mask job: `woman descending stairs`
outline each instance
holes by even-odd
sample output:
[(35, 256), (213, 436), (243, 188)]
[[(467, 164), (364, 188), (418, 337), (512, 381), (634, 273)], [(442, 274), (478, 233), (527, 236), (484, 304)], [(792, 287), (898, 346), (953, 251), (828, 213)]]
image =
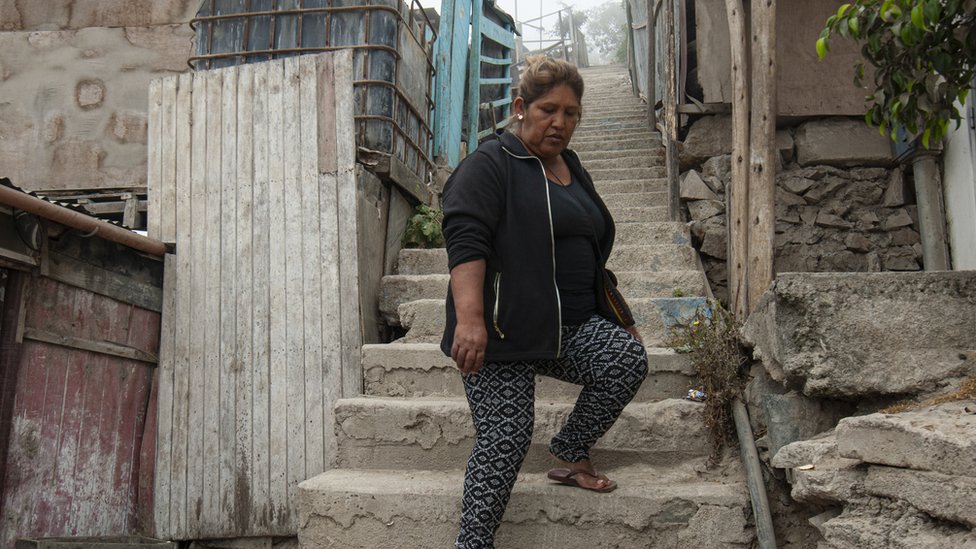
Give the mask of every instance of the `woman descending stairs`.
[[(617, 240), (609, 263), (631, 305), (648, 349), (650, 373), (637, 396), (593, 450), (593, 461), (620, 485), (613, 493), (600, 494), (556, 484), (545, 478), (551, 464), (546, 445), (568, 415), (579, 388), (547, 378), (538, 378), (533, 441), (497, 537), (497, 549), (670, 548), (748, 548), (754, 538), (745, 484), (735, 461), (706, 472), (705, 464), (710, 446), (703, 420), (703, 405), (680, 398), (695, 384), (689, 358), (665, 347), (668, 323), (688, 317), (704, 302), (705, 282), (684, 224), (667, 221), (667, 191), (660, 136), (646, 127), (646, 107), (631, 94), (626, 68), (612, 66), (581, 69), (586, 85), (582, 119), (571, 145), (580, 155), (617, 224)], [(307, 481), (300, 486), (300, 542), (305, 548), (418, 549), (452, 547), (459, 520), (463, 472), (473, 441), (473, 428), (456, 367), (439, 349), (448, 279), (446, 251), (442, 250), (402, 250), (398, 259), (398, 274), (384, 277), (380, 307), (386, 320), (407, 330), (405, 337), (393, 343), (362, 347), (365, 396), (341, 400), (335, 409), (339, 454), (337, 468)]]

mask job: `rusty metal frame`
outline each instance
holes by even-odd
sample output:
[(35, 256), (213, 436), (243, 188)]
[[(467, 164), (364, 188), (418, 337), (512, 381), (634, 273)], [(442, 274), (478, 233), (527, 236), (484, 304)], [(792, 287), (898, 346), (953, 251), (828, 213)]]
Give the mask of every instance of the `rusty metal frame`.
[[(242, 12), (215, 15), (217, 0), (208, 0), (208, 15), (198, 15), (189, 23), (195, 32), (199, 24), (207, 24), (205, 51), (212, 52), (215, 22), (238, 19), (243, 22), (241, 51), (192, 55), (187, 62), (192, 67), (203, 63), (205, 69), (213, 68), (213, 60), (239, 58), (238, 63), (244, 63), (253, 58), (334, 51), (343, 49), (384, 51), (394, 56), (393, 81), (367, 79), (369, 67), (367, 62), (362, 63), (363, 74), (353, 76), (354, 94), (358, 93), (364, 106), (369, 86), (384, 86), (393, 89), (392, 116), (365, 114), (354, 114), (354, 120), (361, 131), (357, 132), (357, 143), (363, 134), (369, 120), (375, 120), (389, 123), (395, 135), (402, 138), (403, 150), (398, 150), (397, 139), (391, 139), (389, 154), (407, 161), (408, 149), (416, 151), (418, 161), (423, 164), (424, 174), (419, 174), (424, 180), (431, 173), (433, 164), (431, 157), (433, 138), (432, 121), (428, 119), (434, 104), (430, 89), (423, 95), (427, 105), (419, 107), (411, 102), (396, 85), (402, 56), (396, 48), (379, 44), (365, 44), (333, 46), (330, 29), (334, 15), (338, 13), (364, 12), (363, 33), (368, 38), (370, 31), (370, 12), (383, 11), (395, 14), (397, 21), (395, 43), (399, 44), (403, 26), (408, 28), (410, 37), (425, 54), (429, 82), (433, 78), (435, 71), (432, 46), (437, 37), (437, 32), (418, 0), (410, 0), (407, 18), (397, 7), (380, 4), (370, 4), (371, 0), (363, 0), (363, 4), (354, 6), (304, 7), (305, 0), (298, 0), (298, 7), (277, 9), (280, 0), (272, 0), (270, 10), (252, 11), (252, 0), (245, 0)], [(301, 46), (304, 15), (325, 14), (325, 45), (316, 47)], [(279, 18), (283, 16), (296, 16), (296, 48), (273, 48)], [(264, 49), (249, 49), (250, 29), (251, 20), (257, 17), (269, 17), (268, 44)], [(418, 121), (417, 140), (395, 118), (402, 105)]]

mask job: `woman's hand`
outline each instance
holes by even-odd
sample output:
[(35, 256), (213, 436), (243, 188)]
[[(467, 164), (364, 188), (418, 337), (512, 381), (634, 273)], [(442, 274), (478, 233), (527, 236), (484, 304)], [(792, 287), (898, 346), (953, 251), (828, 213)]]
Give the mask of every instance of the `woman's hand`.
[(479, 372), (484, 362), (484, 355), (487, 343), (487, 330), (483, 321), (459, 323), (455, 330), (452, 352), (452, 358), (463, 375)]
[(471, 374), (480, 370), (484, 362), (484, 356), (488, 338), (484, 317), (483, 286), (485, 277), (486, 263), (483, 259), (458, 264), (451, 271), (451, 285), (457, 321), (451, 353), (452, 358), (460, 371), (464, 374)]
[(635, 324), (634, 326), (630, 326), (625, 328), (626, 331), (634, 337), (643, 345), (643, 340)]

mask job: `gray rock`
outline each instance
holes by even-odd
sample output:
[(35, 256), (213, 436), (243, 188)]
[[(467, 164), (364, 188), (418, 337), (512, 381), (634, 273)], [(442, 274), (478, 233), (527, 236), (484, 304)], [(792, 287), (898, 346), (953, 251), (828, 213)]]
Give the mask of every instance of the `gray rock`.
[(716, 115), (714, 116), (704, 116), (692, 124), (679, 154), (679, 160), (682, 170), (699, 165), (706, 160), (712, 157), (731, 154), (732, 150), (732, 126), (731, 115)]
[(865, 253), (875, 248), (875, 245), (863, 235), (855, 233), (852, 233), (846, 236), (844, 242), (848, 249), (858, 252)]
[(712, 176), (708, 176), (702, 175), (702, 179), (709, 188), (717, 194), (722, 195), (725, 193), (725, 182), (717, 177)]
[(688, 528), (678, 533), (677, 549), (716, 549), (749, 548), (754, 537), (747, 525), (746, 517), (741, 508), (707, 505), (699, 508), (695, 515), (688, 521)]
[(832, 430), (820, 434), (812, 438), (791, 443), (783, 447), (772, 456), (771, 463), (773, 467), (786, 469), (815, 464), (825, 460), (838, 458), (836, 438)]
[(781, 372), (788, 386), (799, 389), (808, 396), (856, 400), (872, 397), (916, 395), (928, 394), (950, 385), (953, 381), (976, 374), (976, 352), (971, 351), (976, 333), (976, 272), (956, 272), (904, 273), (780, 273), (774, 287), (764, 295), (745, 324), (743, 335), (770, 372)]
[(814, 180), (796, 175), (795, 172), (787, 172), (778, 176), (777, 184), (792, 193), (802, 194), (809, 190), (812, 186), (816, 184)]
[(839, 418), (836, 410), (828, 403), (792, 392), (787, 394), (771, 394), (765, 395), (762, 402), (766, 418), (770, 452), (773, 456), (783, 447), (799, 440), (804, 440), (834, 427)]
[(890, 271), (918, 271), (920, 268), (915, 251), (912, 247), (899, 247), (892, 248), (882, 253), (884, 269)]
[(883, 198), (882, 205), (885, 207), (895, 207), (902, 206), (906, 203), (905, 196), (905, 189), (904, 174), (900, 168), (896, 168), (891, 171), (887, 186)]
[(680, 197), (685, 200), (717, 200), (718, 196), (704, 182), (696, 170), (690, 170), (682, 176), (680, 183)]
[(896, 246), (912, 246), (921, 242), (919, 233), (908, 227), (891, 232), (891, 245)]
[(853, 223), (844, 220), (836, 215), (828, 213), (822, 209), (818, 215), (815, 223), (819, 226), (828, 228), (849, 229), (853, 227)]
[(728, 244), (728, 239), (726, 231), (722, 228), (711, 228), (706, 231), (703, 239), (700, 252), (716, 258), (724, 260), (727, 259), (728, 252), (727, 248)]
[(976, 477), (976, 414), (965, 409), (976, 410), (976, 403), (968, 401), (943, 404), (922, 410), (897, 414), (876, 414), (847, 418), (840, 421), (836, 430), (838, 452), (840, 456), (876, 464), (971, 477)]
[(868, 126), (861, 120), (841, 118), (812, 120), (799, 126), (795, 136), (798, 163), (803, 166), (822, 164), (844, 167), (853, 166), (887, 166), (893, 163), (890, 141)]
[(777, 187), (775, 193), (775, 203), (778, 205), (794, 206), (795, 205), (807, 205), (806, 199), (796, 194), (789, 192), (778, 186)]
[(866, 497), (853, 504), (847, 505), (841, 515), (824, 523), (820, 529), (825, 541), (834, 547), (848, 549), (972, 549), (976, 548), (976, 534), (963, 527), (946, 524), (935, 521), (904, 502)]
[(970, 528), (976, 528), (976, 478), (969, 476), (947, 475), (939, 473), (918, 471), (900, 468), (871, 465), (863, 482), (865, 492), (873, 495), (906, 501), (916, 508), (933, 517), (962, 524)]
[(913, 220), (907, 209), (897, 209), (890, 214), (885, 220), (883, 224), (883, 228), (888, 231), (892, 231), (899, 228), (913, 225)]
[(718, 200), (696, 200), (688, 203), (689, 212), (692, 220), (700, 220), (710, 218), (725, 212), (725, 204)]
[(716, 178), (724, 183), (730, 180), (731, 164), (731, 155), (726, 154), (718, 156), (714, 156), (705, 161), (702, 167), (702, 173), (703, 177), (712, 177)]
[(793, 161), (795, 157), (794, 141), (793, 136), (789, 130), (784, 129), (776, 132), (775, 140), (776, 148), (779, 153), (781, 159), (785, 164)]
[(863, 481), (866, 475), (866, 469), (858, 460), (839, 458), (827, 458), (819, 461), (810, 468), (792, 469), (793, 481), (791, 495), (794, 500), (806, 503), (821, 505), (827, 505), (847, 502), (857, 498), (863, 490)]

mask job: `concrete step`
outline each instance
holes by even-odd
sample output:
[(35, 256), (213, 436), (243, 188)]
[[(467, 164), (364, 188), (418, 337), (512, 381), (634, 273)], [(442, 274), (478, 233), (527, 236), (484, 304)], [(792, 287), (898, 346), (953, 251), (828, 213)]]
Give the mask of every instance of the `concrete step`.
[(589, 167), (589, 162), (603, 160), (609, 160), (634, 156), (661, 157), (663, 162), (664, 152), (663, 147), (659, 144), (650, 144), (652, 145), (631, 149), (620, 149), (596, 151), (590, 151), (583, 153), (577, 151), (585, 167)]
[[(691, 467), (667, 468), (642, 466), (613, 472), (620, 488), (604, 495), (555, 484), (540, 474), (520, 474), (496, 539), (496, 549), (554, 548), (637, 549), (719, 548), (746, 549), (752, 545), (754, 534), (747, 520), (750, 502), (740, 474), (730, 475), (724, 482), (700, 481)], [(370, 471), (342, 469), (325, 472), (298, 485), (298, 537), (302, 548), (361, 549), (445, 549), (452, 547), (458, 528), (463, 478), (461, 471)]]
[[(419, 470), (450, 470), (463, 468), (474, 442), (474, 431), (467, 402), (464, 398), (431, 397), (411, 398), (358, 397), (338, 400), (335, 409), (339, 468)], [(637, 464), (676, 464), (683, 460), (707, 456), (710, 451), (708, 432), (704, 422), (704, 404), (682, 399), (668, 399), (655, 402), (631, 403), (626, 407), (613, 427), (600, 439), (592, 450), (592, 459), (604, 469)], [(536, 400), (533, 439), (522, 472), (538, 472), (550, 469), (552, 460), (548, 450), (549, 443), (565, 422), (574, 403)]]
[(588, 170), (591, 176), (595, 182), (642, 179), (661, 179), (666, 177), (666, 169), (663, 167), (637, 167), (633, 168), (604, 168)]
[(642, 139), (646, 141), (659, 140), (649, 129), (633, 129), (629, 130), (609, 130), (591, 131), (584, 135), (574, 135), (571, 141), (571, 147), (576, 147), (583, 144), (588, 144), (608, 140), (631, 140)]
[(636, 207), (640, 207), (667, 206), (668, 193), (664, 191), (656, 191), (654, 192), (635, 192), (613, 193), (602, 194), (602, 198), (607, 207), (612, 211), (617, 208)]
[(396, 266), (396, 273), (400, 275), (417, 275), (448, 274), (448, 258), (446, 248), (435, 248), (431, 249), (401, 249), (398, 254)]
[(659, 272), (680, 271), (697, 271), (698, 265), (695, 250), (689, 246), (663, 245), (628, 245), (615, 246), (606, 267), (616, 272), (639, 271)]
[(595, 186), (601, 197), (612, 194), (643, 192), (651, 192), (666, 193), (668, 189), (668, 181), (664, 178), (621, 180), (595, 182)]
[[(369, 396), (394, 397), (451, 397), (462, 398), (464, 394), (460, 375), (452, 360), (442, 353), (437, 343), (393, 343), (364, 345), (362, 349), (362, 362), (365, 379), (365, 394)], [(672, 349), (650, 347), (648, 353), (649, 374), (633, 402), (648, 402), (671, 398), (682, 398), (688, 389), (698, 386), (690, 355), (675, 353)], [(536, 376), (536, 398), (546, 401), (575, 401), (580, 390), (578, 386), (543, 376)]]
[(448, 284), (451, 277), (447, 274), (429, 274), (427, 275), (392, 275), (384, 276), (381, 281), (378, 303), (381, 314), (388, 324), (396, 326), (400, 325), (400, 317), (398, 308), (401, 304), (423, 299), (446, 299)]
[(690, 236), (690, 230), (686, 224), (681, 222), (648, 222), (646, 223), (618, 223), (616, 227), (615, 246), (636, 245), (664, 245), (669, 244), (688, 247), (691, 243)]
[(622, 115), (605, 115), (595, 119), (584, 118), (585, 122), (581, 122), (577, 127), (574, 135), (581, 136), (593, 130), (612, 129), (618, 130), (647, 129), (651, 129), (647, 124), (647, 117), (641, 117), (628, 114)]
[(584, 167), (588, 170), (641, 167), (664, 167), (664, 155), (645, 152), (624, 157), (591, 159), (584, 162)]
[(571, 141), (571, 148), (583, 155), (597, 151), (636, 149), (643, 148), (651, 146), (655, 147), (660, 146), (660, 137), (655, 134), (650, 134), (652, 137), (622, 137), (615, 139), (598, 138), (598, 139), (584, 139), (577, 142), (576, 138)]
[(636, 298), (659, 298), (672, 297), (677, 293), (693, 296), (701, 295), (704, 288), (704, 273), (697, 270), (685, 270), (683, 271), (664, 271), (660, 272), (640, 271), (615, 271), (618, 281), (618, 287), (627, 299)]
[(619, 207), (611, 208), (611, 212), (615, 221), (619, 223), (636, 222), (662, 222), (668, 220), (668, 212), (666, 206), (653, 206), (651, 207)]
[[(632, 297), (640, 294), (627, 294), (628, 290), (650, 290), (653, 282), (622, 272), (617, 275), (646, 347), (665, 347), (670, 343), (671, 326), (676, 322), (686, 322), (693, 317), (698, 308), (704, 305), (704, 275), (696, 270), (672, 273), (653, 273), (664, 275), (657, 280), (668, 280), (664, 283), (656, 282), (662, 297)], [(404, 343), (440, 343), (445, 324), (444, 299), (419, 299), (398, 305), (396, 321), (408, 332), (398, 341)], [(699, 296), (677, 298), (671, 297), (677, 291), (686, 296)]]

